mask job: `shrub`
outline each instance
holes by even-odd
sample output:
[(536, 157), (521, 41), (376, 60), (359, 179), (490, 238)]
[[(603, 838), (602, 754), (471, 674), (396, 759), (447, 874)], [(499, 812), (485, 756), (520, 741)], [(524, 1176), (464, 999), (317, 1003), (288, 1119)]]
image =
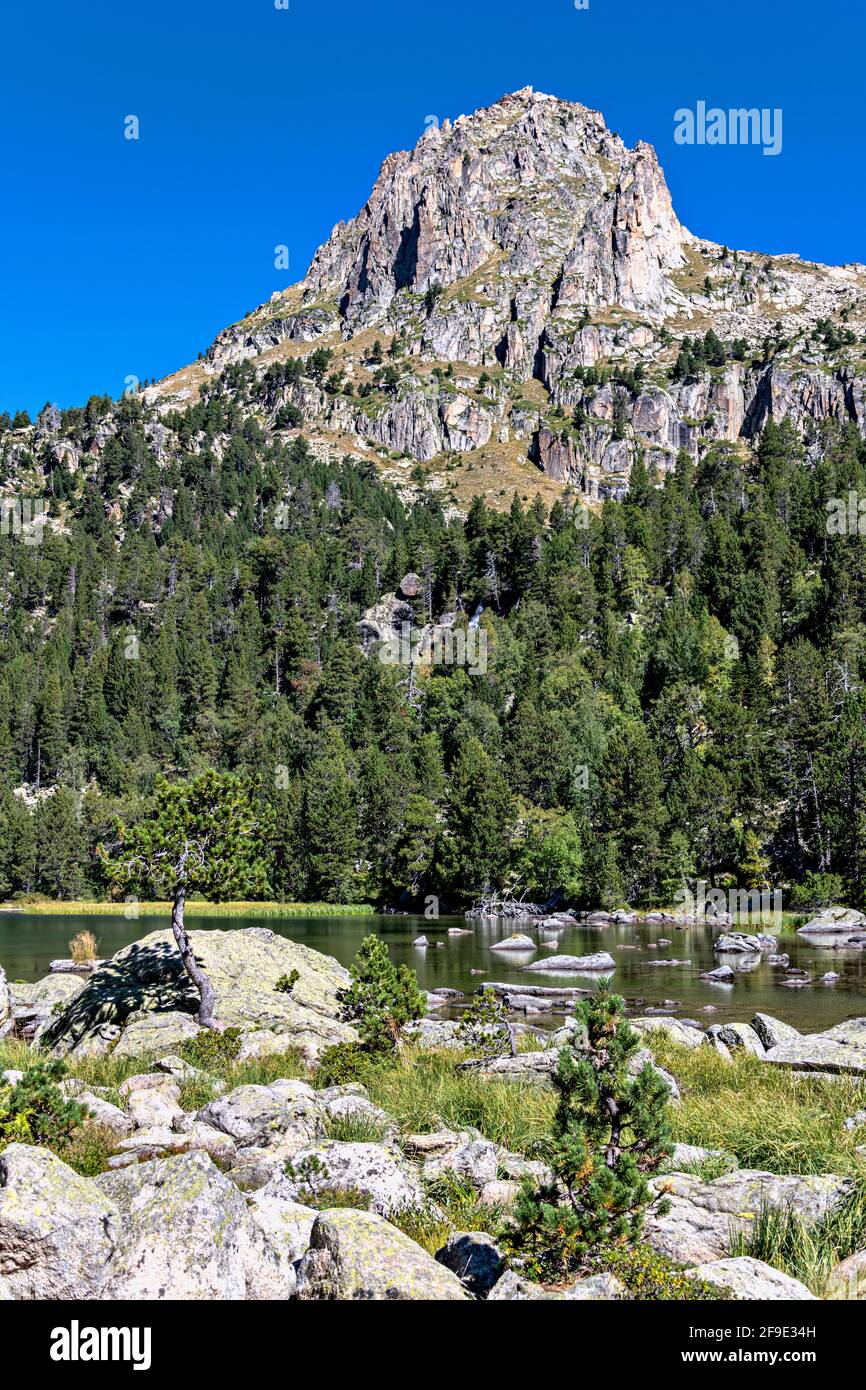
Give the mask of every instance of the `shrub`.
[(514, 1055), (516, 1051), (514, 1031), (507, 1019), (503, 1005), (493, 989), (485, 989), (476, 995), (461, 1017), (457, 1032), (462, 1043), (469, 1049), (483, 1048), (486, 1058), (507, 1054)]
[(315, 1079), (317, 1087), (322, 1089), (359, 1082), (366, 1085), (370, 1081), (371, 1072), (382, 1065), (384, 1059), (375, 1057), (359, 1043), (349, 1042), (334, 1045), (324, 1051), (319, 1061)]
[(723, 1300), (729, 1297), (727, 1291), (706, 1281), (690, 1277), (683, 1268), (642, 1242), (634, 1245), (620, 1244), (602, 1248), (598, 1257), (598, 1269), (614, 1274), (623, 1282), (632, 1298), (638, 1301), (710, 1301)]
[(400, 1041), (401, 1029), (407, 1022), (423, 1017), (424, 999), (419, 989), (416, 974), (406, 966), (395, 967), (389, 958), (386, 944), (378, 937), (371, 935), (364, 939), (359, 952), (351, 967), (352, 983), (343, 993), (342, 1000), (346, 1018), (354, 1022), (363, 1045), (369, 1052), (384, 1053), (394, 1051)]
[(808, 872), (802, 881), (792, 887), (789, 898), (789, 905), (792, 911), (808, 912), (837, 904), (844, 901), (845, 895), (844, 881), (837, 874)]
[(277, 981), (275, 985), (275, 991), (282, 993), (291, 994), (295, 985), (300, 978), (300, 971), (294, 968), (289, 974), (282, 975)]
[(229, 1028), (220, 1033), (211, 1029), (204, 1029), (194, 1038), (188, 1040), (181, 1044), (178, 1051), (182, 1059), (192, 1065), (211, 1072), (220, 1072), (232, 1066), (236, 1060), (241, 1046), (241, 1034), (239, 1028)]
[(574, 1041), (561, 1050), (554, 1081), (558, 1102), (545, 1155), (554, 1179), (537, 1186), (526, 1180), (515, 1205), (514, 1219), (503, 1235), (509, 1248), (531, 1276), (556, 1280), (582, 1267), (600, 1245), (639, 1238), (645, 1208), (651, 1200), (645, 1174), (656, 1169), (673, 1144), (667, 1120), (668, 1091), (664, 1080), (647, 1064), (635, 1078), (629, 1077), (628, 1062), (642, 1044), (624, 1017), (624, 1002), (603, 982), (592, 998), (577, 1005)]
[(65, 1065), (61, 1060), (38, 1061), (26, 1067), (18, 1084), (0, 1088), (0, 1149), (13, 1142), (45, 1146), (54, 1150), (61, 1148), (88, 1114), (86, 1107), (64, 1096), (58, 1085), (66, 1073)]

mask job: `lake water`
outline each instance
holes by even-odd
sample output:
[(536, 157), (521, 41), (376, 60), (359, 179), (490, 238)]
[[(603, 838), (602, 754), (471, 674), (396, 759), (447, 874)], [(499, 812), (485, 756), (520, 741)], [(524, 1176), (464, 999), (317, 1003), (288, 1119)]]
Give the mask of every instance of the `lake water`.
[[(791, 965), (807, 970), (816, 982), (804, 990), (784, 987), (785, 970), (763, 963), (751, 972), (739, 974), (733, 987), (699, 980), (699, 974), (718, 964), (711, 947), (718, 932), (705, 926), (676, 930), (669, 924), (635, 924), (602, 927), (573, 926), (557, 936), (561, 954), (583, 955), (604, 949), (616, 959), (613, 981), (634, 1014), (672, 1000), (680, 1006), (670, 1011), (679, 1017), (695, 1017), (706, 1023), (749, 1019), (758, 1011), (770, 1012), (804, 1031), (818, 1031), (853, 1016), (866, 1016), (866, 953), (853, 948), (819, 947), (786, 930), (780, 939), (780, 949), (790, 955)], [(524, 964), (555, 954), (542, 948), (527, 957), (489, 950), (493, 943), (521, 929), (522, 924), (489, 919), (471, 924), (456, 916), (429, 921), (421, 917), (387, 916), (326, 918), (198, 917), (188, 913), (188, 925), (194, 930), (224, 930), (260, 925), (350, 964), (364, 935), (374, 932), (386, 939), (392, 959), (415, 969), (422, 987), (429, 990), (446, 986), (472, 993), (484, 979), (522, 984), (592, 987), (592, 977), (524, 972)], [(142, 917), (135, 921), (105, 915), (33, 915), (0, 913), (0, 960), (9, 980), (34, 980), (46, 975), (51, 959), (69, 956), (68, 941), (78, 932), (90, 928), (99, 943), (100, 955), (107, 957), (151, 931), (169, 926), (166, 917)], [(842, 977), (833, 987), (821, 983), (819, 978), (831, 970)], [(470, 936), (447, 936), (451, 926), (471, 927)], [(426, 935), (431, 945), (426, 951), (411, 944), (418, 935)], [(550, 934), (530, 928), (524, 933), (536, 939)], [(683, 966), (664, 963), (675, 959), (692, 962)], [(670, 940), (671, 946), (658, 946), (659, 938)], [(702, 1012), (710, 1004), (716, 1013)]]

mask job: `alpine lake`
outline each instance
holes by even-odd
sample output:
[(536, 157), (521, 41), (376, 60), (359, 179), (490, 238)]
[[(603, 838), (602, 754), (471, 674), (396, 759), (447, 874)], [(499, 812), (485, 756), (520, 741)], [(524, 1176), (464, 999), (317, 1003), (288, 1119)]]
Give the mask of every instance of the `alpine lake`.
[[(700, 975), (721, 963), (712, 948), (721, 928), (640, 922), (599, 927), (577, 923), (554, 933), (527, 921), (490, 918), (467, 922), (464, 918), (393, 915), (328, 917), (198, 916), (188, 909), (187, 926), (196, 931), (265, 927), (350, 965), (364, 936), (374, 932), (386, 940), (392, 960), (416, 970), (421, 987), (431, 992), (446, 987), (471, 995), (485, 980), (513, 984), (517, 993), (523, 985), (592, 988), (599, 976), (525, 971), (526, 965), (561, 953), (578, 957), (605, 950), (615, 959), (612, 982), (633, 1015), (654, 1011), (703, 1022), (748, 1021), (758, 1012), (770, 1013), (805, 1032), (820, 1032), (848, 1018), (866, 1015), (866, 949), (803, 939), (790, 926), (779, 935), (779, 951), (788, 954), (791, 968), (807, 972), (813, 983), (801, 988), (785, 984), (795, 976), (762, 958), (750, 969), (750, 957), (724, 957), (738, 971), (733, 985), (701, 980)], [(68, 957), (71, 937), (88, 928), (96, 937), (100, 957), (106, 957), (153, 931), (169, 928), (168, 916), (142, 915), (135, 920), (99, 914), (31, 914), (16, 911), (0, 913), (0, 961), (10, 981), (32, 981), (47, 975), (51, 960)], [(530, 937), (538, 946), (532, 953), (490, 950), (493, 944), (517, 932)], [(532, 1024), (541, 1027), (561, 1025), (562, 1013), (531, 1016)], [(450, 1001), (441, 1017), (460, 1009), (460, 1001)], [(840, 977), (835, 983), (824, 983), (822, 976), (832, 972)], [(425, 948), (412, 945), (422, 935), (430, 944)], [(449, 927), (468, 932), (464, 935), (449, 935)], [(775, 932), (773, 926), (750, 928)]]

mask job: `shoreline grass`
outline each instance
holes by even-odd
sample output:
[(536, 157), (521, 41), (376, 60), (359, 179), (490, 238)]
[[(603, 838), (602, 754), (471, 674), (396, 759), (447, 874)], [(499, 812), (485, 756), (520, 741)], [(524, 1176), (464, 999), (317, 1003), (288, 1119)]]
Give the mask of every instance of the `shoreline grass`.
[[(291, 917), (314, 916), (325, 917), (374, 915), (375, 909), (367, 904), (248, 902), (209, 902), (204, 900), (188, 899), (186, 906), (187, 917), (228, 917), (239, 916), (262, 917)], [(126, 916), (131, 920), (144, 916), (170, 916), (172, 904), (168, 901), (102, 902), (37, 900), (0, 904), (0, 914), (16, 915), (99, 916)]]

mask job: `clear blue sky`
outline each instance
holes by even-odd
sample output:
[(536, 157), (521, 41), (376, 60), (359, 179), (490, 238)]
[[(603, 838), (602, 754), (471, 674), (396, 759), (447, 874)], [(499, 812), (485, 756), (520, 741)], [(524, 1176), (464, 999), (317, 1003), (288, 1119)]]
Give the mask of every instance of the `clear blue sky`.
[[(3, 0), (4, 73), (0, 93), (0, 149), (4, 195), (0, 229), (0, 410), (83, 403), (92, 392), (120, 395), (126, 375), (157, 378), (193, 359), (223, 327), (305, 272), (313, 251), (338, 219), (352, 216), (363, 203), (386, 153), (415, 144), (428, 115), (456, 117), (526, 84), (598, 108), (629, 144), (644, 137), (658, 148), (680, 217), (695, 232), (741, 248), (801, 254), (827, 262), (866, 261), (866, 180), (863, 176), (863, 68), (866, 34), (863, 0), (728, 0), (722, 7), (671, 0), (592, 0), (586, 12), (565, 0), (294, 0), (285, 11), (269, 0), (87, 0), (86, 5), (49, 0), (19, 6)], [(783, 108), (785, 146), (777, 159), (750, 148), (678, 147), (673, 140), (675, 111), (703, 99), (710, 105)], [(131, 113), (141, 119), (138, 143), (123, 139), (123, 121)], [(274, 246), (290, 247), (291, 273), (274, 270)]]

